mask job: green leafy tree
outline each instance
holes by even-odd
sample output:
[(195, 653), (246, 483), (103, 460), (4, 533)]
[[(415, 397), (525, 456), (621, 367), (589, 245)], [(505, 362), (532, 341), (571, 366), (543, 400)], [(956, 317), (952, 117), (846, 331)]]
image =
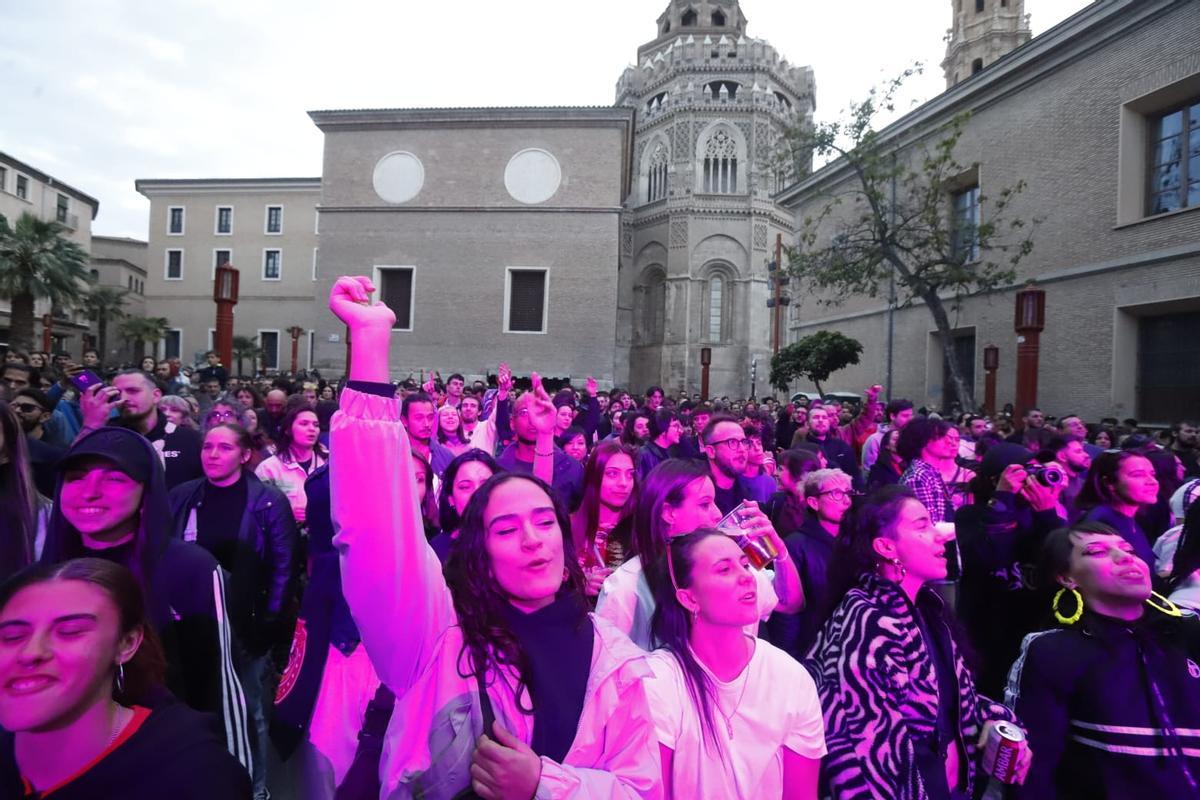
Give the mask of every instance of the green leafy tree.
[(831, 169), (844, 168), (848, 178), (832, 182), (820, 199), (819, 210), (803, 219), (795, 248), (789, 252), (790, 273), (825, 294), (821, 302), (837, 305), (850, 296), (876, 296), (885, 291), (896, 308), (922, 302), (933, 318), (953, 387), (964, 408), (974, 407), (973, 388), (966, 382), (954, 348), (949, 309), (957, 308), (963, 299), (1014, 284), (1018, 262), (1031, 252), (1037, 219), (1030, 222), (1011, 216), (1010, 205), (1025, 187), (1023, 182), (999, 189), (993, 197), (981, 196), (963, 212), (955, 213), (953, 203), (970, 184), (971, 170), (956, 160), (954, 153), (969, 117), (960, 114), (922, 143), (903, 146), (875, 130), (879, 114), (894, 111), (897, 90), (919, 67), (912, 68), (859, 103), (852, 103), (845, 119), (789, 131), (789, 140), (793, 153), (810, 149), (818, 155), (835, 159)]
[(250, 358), (253, 366), (260, 357), (262, 351), (255, 338), (236, 335), (232, 337), (232, 354), (237, 363), (237, 375), (244, 375), (243, 365), (244, 359)]
[(57, 222), (41, 219), (26, 211), (11, 228), (6, 220), (0, 217), (0, 297), (11, 302), (10, 345), (13, 349), (27, 351), (33, 349), (34, 338), (35, 304), (40, 299), (49, 299), (55, 308), (69, 308), (77, 306), (84, 293), (90, 277), (87, 271), (88, 254), (81, 246), (62, 235), (66, 228)]
[(122, 321), (127, 315), (124, 310), (125, 300), (129, 291), (119, 287), (101, 286), (92, 284), (76, 306), (97, 324), (98, 346), (103, 361), (110, 356), (107, 346), (108, 327), (110, 323)]
[(806, 378), (814, 383), (819, 394), (824, 394), (821, 384), (833, 373), (851, 365), (858, 364), (863, 348), (862, 344), (854, 339), (837, 332), (822, 330), (808, 336), (782, 349), (772, 357), (770, 383), (785, 392), (790, 382), (799, 378)]
[(157, 317), (128, 316), (119, 324), (122, 335), (133, 342), (136, 356), (140, 359), (146, 355), (146, 344), (154, 345), (165, 337), (169, 328), (169, 322), (166, 318)]

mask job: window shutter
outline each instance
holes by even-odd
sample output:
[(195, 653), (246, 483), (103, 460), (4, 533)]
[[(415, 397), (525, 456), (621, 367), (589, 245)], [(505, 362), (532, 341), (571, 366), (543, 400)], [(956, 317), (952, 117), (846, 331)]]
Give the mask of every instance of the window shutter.
[(510, 276), (509, 330), (516, 332), (541, 332), (543, 327), (545, 292), (545, 272), (529, 270), (512, 270)]
[(382, 286), (381, 294), (385, 303), (395, 312), (396, 320), (393, 329), (411, 329), (412, 270), (408, 269), (381, 270)]

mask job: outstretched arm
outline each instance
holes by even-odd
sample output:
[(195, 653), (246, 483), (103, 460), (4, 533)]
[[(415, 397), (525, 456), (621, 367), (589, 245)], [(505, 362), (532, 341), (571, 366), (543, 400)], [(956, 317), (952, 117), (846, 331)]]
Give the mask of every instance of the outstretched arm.
[(366, 277), (339, 278), (330, 293), (330, 310), (351, 328), (352, 356), (350, 383), (340, 398), (341, 410), (332, 420), (330, 476), (333, 515), (337, 533), (333, 542), (340, 552), (343, 590), (374, 667), (383, 681), (399, 697), (414, 683), (432, 659), (439, 638), (455, 621), (451, 596), (443, 578), (440, 562), (426, 541), (412, 475), (412, 459), (408, 436), (399, 419), (399, 407), (389, 384), (388, 354), (394, 314), (384, 304), (369, 304), (374, 287)]

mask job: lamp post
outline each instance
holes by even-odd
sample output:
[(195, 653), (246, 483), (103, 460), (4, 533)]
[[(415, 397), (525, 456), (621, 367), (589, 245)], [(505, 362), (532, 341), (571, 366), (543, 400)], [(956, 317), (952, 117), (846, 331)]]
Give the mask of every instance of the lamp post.
[(234, 312), (233, 307), (238, 303), (239, 271), (226, 262), (218, 266), (215, 271), (213, 299), (216, 305), (216, 316), (214, 338), (214, 347), (223, 365), (232, 364), (232, 347)]
[(706, 347), (701, 349), (701, 363), (702, 367), (701, 386), (701, 394), (702, 400), (707, 401), (709, 392), (709, 376), (712, 352), (711, 348)]
[(1045, 292), (1034, 287), (1032, 282), (1016, 294), (1014, 328), (1018, 336), (1016, 394), (1016, 413), (1021, 418), (1037, 404), (1038, 369), (1040, 346), (1040, 334), (1045, 325)]
[(985, 347), (983, 352), (985, 373), (985, 388), (984, 411), (989, 416), (995, 414), (996, 406), (996, 374), (999, 364), (999, 348), (993, 344)]
[(42, 317), (43, 326), (42, 349), (45, 353), (51, 353), (52, 342), (53, 317), (51, 313), (47, 313)]
[(298, 345), (300, 337), (305, 333), (305, 329), (299, 326), (291, 326), (288, 331), (292, 338), (291, 365), (291, 372), (294, 377), (298, 372)]

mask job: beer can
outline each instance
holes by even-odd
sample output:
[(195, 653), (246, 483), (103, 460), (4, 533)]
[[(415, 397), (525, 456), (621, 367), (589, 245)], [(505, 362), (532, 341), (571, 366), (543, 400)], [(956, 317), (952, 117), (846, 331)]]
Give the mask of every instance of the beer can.
[(1026, 737), (1024, 730), (1011, 723), (1002, 720), (991, 727), (983, 755), (983, 770), (1002, 783), (1011, 784), (1016, 781), (1017, 773), (1018, 757)]

